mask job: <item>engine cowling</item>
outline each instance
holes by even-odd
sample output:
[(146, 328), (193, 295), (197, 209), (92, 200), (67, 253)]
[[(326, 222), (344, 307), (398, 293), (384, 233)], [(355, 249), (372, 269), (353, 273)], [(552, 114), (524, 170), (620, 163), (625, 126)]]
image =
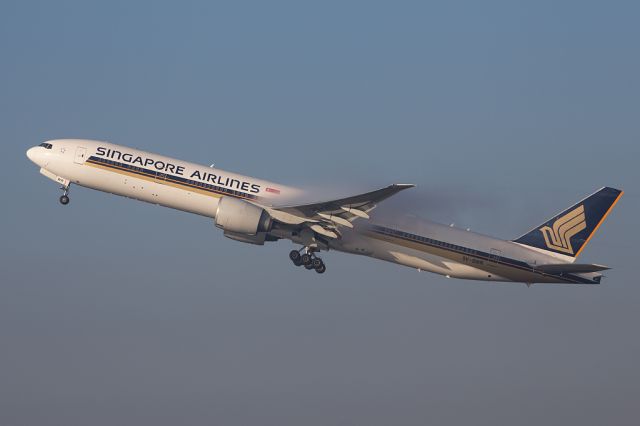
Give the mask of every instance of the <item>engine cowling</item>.
[(263, 209), (240, 199), (224, 196), (219, 201), (215, 218), (215, 225), (219, 228), (231, 233), (251, 235), (255, 235), (260, 232), (268, 232), (271, 228), (272, 224), (272, 220), (269, 214)]

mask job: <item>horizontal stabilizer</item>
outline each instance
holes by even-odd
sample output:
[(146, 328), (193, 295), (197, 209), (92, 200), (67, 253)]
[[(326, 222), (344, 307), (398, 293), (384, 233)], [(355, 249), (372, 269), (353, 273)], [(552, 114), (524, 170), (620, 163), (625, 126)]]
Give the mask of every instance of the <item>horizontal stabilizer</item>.
[(542, 272), (550, 273), (554, 274), (571, 273), (588, 273), (597, 272), (610, 269), (609, 267), (601, 265), (595, 264), (548, 264), (544, 265), (536, 266), (536, 269)]

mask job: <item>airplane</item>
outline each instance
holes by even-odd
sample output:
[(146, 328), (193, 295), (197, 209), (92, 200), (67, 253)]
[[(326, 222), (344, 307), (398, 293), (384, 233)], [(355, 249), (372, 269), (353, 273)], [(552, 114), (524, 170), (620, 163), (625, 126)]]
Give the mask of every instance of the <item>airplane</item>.
[(72, 184), (212, 218), (225, 237), (241, 242), (259, 245), (282, 239), (291, 241), (302, 248), (290, 252), (289, 257), (293, 264), (323, 274), (327, 266), (318, 253), (331, 250), (370, 257), (453, 278), (498, 282), (592, 284), (599, 284), (606, 266), (595, 264), (579, 264), (575, 261), (623, 194), (621, 190), (604, 187), (516, 239), (503, 240), (425, 220), (420, 232), (375, 222), (369, 213), (385, 199), (415, 186), (411, 184), (395, 184), (373, 191), (344, 198), (314, 202), (296, 203), (306, 193), (299, 189), (218, 169), (101, 141), (80, 139), (58, 139), (47, 141), (27, 150), (26, 156), (40, 168), (40, 173), (61, 185), (60, 204), (69, 204), (69, 189)]

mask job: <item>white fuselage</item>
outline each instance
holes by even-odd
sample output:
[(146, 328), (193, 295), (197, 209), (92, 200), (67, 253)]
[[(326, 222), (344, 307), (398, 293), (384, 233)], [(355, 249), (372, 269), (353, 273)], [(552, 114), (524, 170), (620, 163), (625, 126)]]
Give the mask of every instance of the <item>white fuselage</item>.
[[(39, 146), (30, 149), (27, 154), (31, 160), (41, 167), (41, 173), (66, 187), (71, 183), (94, 189), (208, 217), (215, 218), (219, 200), (224, 196), (238, 198), (266, 206), (284, 205), (305, 194), (301, 190), (267, 181), (109, 143), (89, 140), (63, 139), (48, 142), (49, 148)], [(469, 279), (494, 281), (543, 282), (572, 282), (535, 271), (535, 265), (566, 262), (561, 256), (554, 256), (525, 246), (430, 222), (422, 222), (419, 232), (408, 232), (391, 227), (359, 220), (353, 230), (346, 229), (340, 238), (326, 242), (329, 249), (368, 256), (451, 277)], [(275, 231), (274, 236), (299, 242), (294, 234)]]

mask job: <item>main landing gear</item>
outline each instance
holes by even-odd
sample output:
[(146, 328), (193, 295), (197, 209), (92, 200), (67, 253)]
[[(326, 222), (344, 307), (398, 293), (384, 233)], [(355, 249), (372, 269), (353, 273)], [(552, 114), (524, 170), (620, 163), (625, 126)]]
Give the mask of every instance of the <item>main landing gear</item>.
[(66, 205), (69, 204), (70, 200), (68, 196), (69, 190), (69, 186), (64, 186), (60, 188), (64, 191), (62, 196), (60, 196), (59, 200), (62, 205)]
[(292, 250), (289, 254), (291, 261), (297, 266), (304, 266), (308, 270), (315, 269), (316, 272), (320, 274), (324, 273), (326, 271), (326, 267), (324, 263), (321, 258), (315, 256), (314, 252), (306, 250), (302, 253), (296, 250)]

